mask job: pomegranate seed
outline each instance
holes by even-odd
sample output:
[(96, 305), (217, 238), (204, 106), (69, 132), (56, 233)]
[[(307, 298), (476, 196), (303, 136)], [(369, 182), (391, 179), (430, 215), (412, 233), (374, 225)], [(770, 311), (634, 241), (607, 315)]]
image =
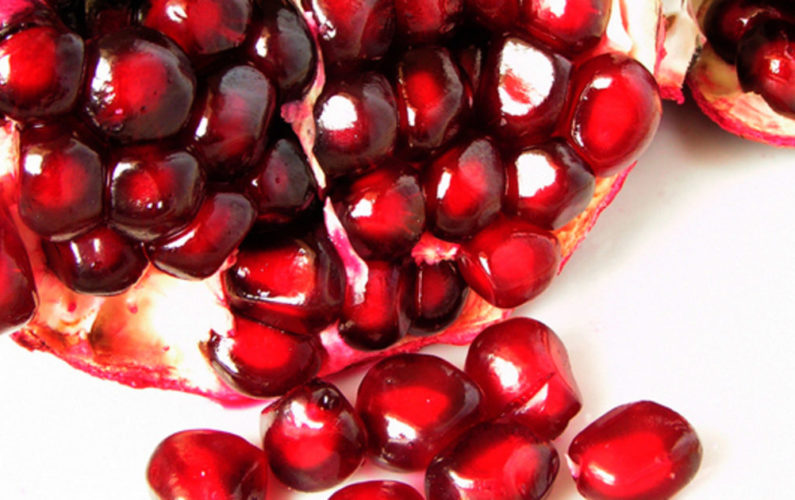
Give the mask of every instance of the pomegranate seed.
[(100, 155), (87, 141), (59, 126), (46, 125), (41, 127), (30, 127), (21, 134), (19, 169), (19, 216), (28, 227), (44, 238), (62, 241), (73, 237), (99, 224), (102, 219), (105, 176)]
[(480, 418), (481, 392), (465, 373), (441, 358), (420, 354), (399, 354), (381, 360), (368, 371), (359, 386), (356, 407), (367, 429), (370, 441), (369, 448), (376, 462), (390, 468), (409, 470), (420, 470), (426, 467), (434, 456)]
[(461, 41), (457, 41), (460, 45), (455, 52), (455, 57), (467, 85), (468, 107), (472, 107), (475, 98), (478, 94), (480, 87), (481, 77), (485, 63), (485, 52), (481, 45), (486, 46), (485, 40), (482, 44), (476, 42), (472, 43), (472, 38), (477, 38), (479, 34), (468, 32), (466, 38)]
[(489, 418), (506, 415), (530, 428), (535, 436), (545, 440), (553, 440), (561, 434), (570, 420), (581, 408), (580, 395), (570, 367), (567, 353), (563, 344), (554, 332), (542, 323), (528, 318), (514, 318), (484, 329), (470, 346), (466, 360), (465, 371), (481, 388), (484, 394), (484, 412)]
[(351, 173), (369, 168), (391, 155), (394, 150), (397, 134), (397, 111), (395, 97), (390, 84), (381, 74), (368, 72), (345, 80), (332, 80), (327, 83), (314, 108), (314, 116), (316, 128), (316, 139), (313, 151), (327, 176), (334, 177)]
[(616, 174), (631, 165), (649, 145), (659, 125), (662, 111), (659, 90), (653, 76), (637, 61), (627, 56), (618, 54), (604, 54), (589, 60), (577, 69), (572, 79), (572, 89), (568, 117), (563, 126), (569, 141), (598, 177), (605, 177)]
[(742, 36), (760, 21), (770, 19), (786, 19), (792, 22), (795, 17), (795, 11), (792, 4), (786, 0), (713, 0), (709, 5), (703, 20), (704, 32), (710, 45), (719, 56), (730, 64), (734, 64), (737, 53), (737, 46)]
[(422, 495), (412, 487), (404, 483), (393, 481), (370, 481), (352, 484), (337, 491), (329, 497), (329, 500), (423, 500)]
[(428, 335), (438, 332), (453, 323), (459, 315), (469, 291), (454, 262), (448, 261), (441, 261), (435, 264), (429, 264), (423, 263), (413, 266), (415, 276), (414, 280), (412, 318), (409, 332), (414, 335)]
[(345, 300), (339, 318), (339, 333), (346, 343), (360, 350), (375, 350), (387, 348), (405, 336), (408, 331), (411, 287), (409, 265), (380, 261), (367, 262), (366, 274), (358, 281), (348, 282), (346, 289)]
[(468, 431), (455, 442), (435, 457), (426, 472), (425, 485), (427, 499), (504, 500), (539, 500), (546, 497), (559, 469), (559, 459), (556, 451), (548, 442), (542, 442), (527, 428), (513, 422), (490, 422), (477, 425)]
[(36, 24), (36, 21), (47, 20), (51, 20), (53, 12), (44, 0), (4, 0), (0, 5), (0, 37), (6, 34), (8, 30), (19, 26), (25, 23), (29, 23)]
[(277, 238), (267, 235), (257, 235), (250, 238), (241, 246), (236, 262), (222, 276), (224, 288), (232, 309), (240, 314), (287, 331), (303, 334), (313, 334), (328, 326), (338, 315), (342, 306), (345, 283), (344, 267), (336, 251), (324, 235), (307, 234), (301, 237), (287, 235)]
[(494, 31), (497, 32), (508, 30), (514, 26), (520, 15), (520, 5), (524, 0), (465, 0), (467, 6), (473, 13), (478, 21)]
[(6, 210), (3, 206), (0, 210), (0, 335), (14, 331), (33, 317), (38, 305), (38, 295), (28, 255), (18, 232)]
[(267, 492), (267, 464), (264, 453), (241, 437), (217, 430), (189, 430), (173, 434), (159, 444), (150, 458), (147, 470), (147, 480), (154, 493), (162, 500), (193, 499), (232, 499), (265, 500)]
[(504, 201), (506, 212), (516, 215), (543, 228), (553, 230), (561, 228), (585, 210), (592, 198), (595, 190), (595, 177), (583, 160), (568, 145), (560, 141), (555, 141), (521, 151), (506, 166), (506, 188)]
[(458, 266), (464, 279), (473, 290), (490, 303), (502, 308), (514, 308), (540, 294), (550, 283), (558, 271), (560, 259), (560, 246), (555, 235), (519, 219), (501, 217), (478, 233), (470, 240), (462, 244), (458, 257)]
[(198, 162), (190, 153), (180, 150), (164, 149), (160, 146), (146, 145), (128, 148), (119, 152), (119, 158), (110, 169), (108, 190), (109, 210), (109, 222), (117, 230), (139, 241), (151, 241), (169, 234), (187, 225), (198, 211), (204, 192), (205, 180), (203, 172)]
[(453, 31), (463, 11), (463, 0), (428, 0), (420, 3), (414, 0), (395, 0), (395, 5), (398, 39), (414, 42), (431, 41), (445, 36)]
[(361, 421), (351, 405), (336, 387), (328, 383), (315, 380), (292, 390), (281, 399), (264, 410), (262, 416), (263, 424), (266, 428), (264, 435), (264, 446), (272, 471), (284, 484), (301, 491), (314, 491), (326, 489), (339, 483), (354, 472), (362, 463), (366, 447), (366, 434)]
[(494, 221), (499, 213), (504, 189), (504, 170), (499, 151), (493, 141), (488, 136), (471, 139), (466, 139), (452, 147), (429, 165), (425, 171), (423, 184), (427, 207), (428, 225), (431, 232), (443, 239), (457, 241), (467, 238)]
[(255, 215), (255, 211), (250, 201), (241, 194), (228, 192), (218, 192), (207, 196), (201, 205), (197, 214), (187, 227), (178, 233), (150, 244), (147, 249), (151, 261), (158, 269), (183, 279), (204, 279), (215, 273), (238, 246), (253, 225)]
[(59, 24), (27, 27), (15, 32), (0, 40), (0, 58), (3, 62), (2, 78), (0, 78), (0, 112), (19, 120), (47, 117), (68, 112), (75, 105), (81, 85), (85, 52), (83, 40)]
[(88, 63), (85, 110), (95, 125), (109, 137), (122, 142), (130, 142), (159, 139), (172, 135), (179, 131), (187, 120), (195, 94), (196, 80), (189, 61), (181, 50), (167, 38), (158, 32), (144, 28), (129, 28), (102, 36), (92, 44)]
[(141, 9), (142, 25), (158, 30), (173, 39), (191, 58), (215, 54), (241, 45), (245, 39), (253, 8), (251, 0), (145, 0)]
[(593, 500), (611, 500), (637, 498), (653, 500), (669, 498), (686, 485), (694, 476), (701, 462), (702, 449), (695, 431), (683, 417), (670, 409), (650, 401), (641, 401), (620, 406), (607, 413), (589, 425), (574, 438), (568, 452), (573, 475), (580, 493), (586, 498)]
[(611, 10), (612, 0), (536, 0), (523, 2), (522, 18), (520, 25), (533, 37), (558, 51), (568, 54), (576, 54), (592, 48), (597, 45), (604, 35), (606, 30)]
[(425, 202), (417, 173), (408, 167), (396, 162), (387, 165), (358, 177), (349, 184), (341, 184), (332, 196), (336, 212), (344, 228), (355, 251), (364, 259), (392, 259), (409, 254), (413, 246), (419, 241), (425, 226)]
[(239, 392), (252, 397), (263, 398), (278, 396), (297, 386), (310, 381), (317, 373), (323, 360), (324, 349), (316, 336), (304, 336), (282, 331), (241, 317), (235, 317), (234, 330), (224, 337), (213, 331), (206, 347), (207, 355), (217, 374), (228, 384)]
[(137, 0), (59, 0), (63, 4), (62, 11), (74, 11), (76, 6), (68, 4), (78, 4), (76, 8), (84, 10), (79, 14), (84, 14), (83, 20), (88, 37), (93, 38), (113, 33), (137, 24), (139, 11), (138, 7), (141, 2)]
[(65, 285), (76, 292), (95, 295), (115, 295), (121, 293), (136, 283), (142, 275), (147, 265), (147, 259), (139, 243), (128, 239), (112, 229), (100, 226), (69, 241), (59, 242), (42, 241), (42, 246), (46, 256), (48, 266)]

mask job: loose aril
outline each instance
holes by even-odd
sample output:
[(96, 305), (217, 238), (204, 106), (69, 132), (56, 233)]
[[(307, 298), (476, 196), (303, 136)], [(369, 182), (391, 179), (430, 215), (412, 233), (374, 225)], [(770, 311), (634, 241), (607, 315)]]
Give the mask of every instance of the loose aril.
[(407, 484), (395, 481), (376, 481), (371, 481), (351, 484), (335, 492), (328, 500), (423, 500), (422, 495), (413, 488)]

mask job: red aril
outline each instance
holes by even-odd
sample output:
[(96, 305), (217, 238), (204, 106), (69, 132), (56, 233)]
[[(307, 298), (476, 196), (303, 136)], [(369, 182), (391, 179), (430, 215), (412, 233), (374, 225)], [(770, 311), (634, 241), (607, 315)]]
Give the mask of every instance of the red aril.
[(465, 0), (465, 4), (473, 13), (478, 21), (492, 30), (496, 32), (504, 31), (514, 26), (519, 17), (522, 0)]
[(25, 248), (13, 222), (3, 207), (0, 211), (0, 334), (14, 331), (31, 319), (35, 313), (38, 303), (38, 296), (32, 270)]
[[(109, 0), (49, 0), (52, 5), (58, 9), (62, 17), (68, 17), (71, 21), (70, 25), (79, 26), (83, 24), (87, 37), (92, 38), (119, 31), (136, 24), (139, 11), (140, 0), (127, 1)], [(75, 4), (79, 5), (84, 4), (83, 12), (74, 12)]]
[(422, 263), (414, 265), (413, 290), (412, 296), (413, 302), (409, 332), (413, 335), (430, 335), (443, 329), (453, 323), (458, 317), (468, 295), (469, 289), (454, 263), (449, 261), (443, 261), (434, 264)]
[(605, 33), (613, 4), (612, 0), (526, 0), (522, 2), (522, 16), (519, 26), (542, 42), (566, 54), (575, 54), (592, 48), (600, 42)]
[(734, 64), (737, 53), (737, 45), (741, 37), (758, 22), (769, 19), (780, 19), (790, 17), (795, 17), (795, 8), (786, 0), (712, 0), (709, 5), (703, 20), (705, 34), (711, 46), (720, 57), (730, 64)]
[(349, 485), (337, 491), (329, 497), (329, 500), (423, 500), (422, 495), (416, 490), (410, 486), (404, 483), (393, 481), (369, 481)]
[(437, 39), (451, 33), (462, 16), (464, 0), (430, 0), (423, 2), (418, 2), (414, 0), (395, 0), (395, 5), (397, 29), (396, 38), (410, 42), (422, 42)]

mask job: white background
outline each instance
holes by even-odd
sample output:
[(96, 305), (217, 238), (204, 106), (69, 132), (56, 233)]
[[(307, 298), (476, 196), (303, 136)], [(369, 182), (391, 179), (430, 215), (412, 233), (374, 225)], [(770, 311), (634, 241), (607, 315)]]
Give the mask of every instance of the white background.
[[(547, 293), (520, 311), (548, 323), (565, 341), (584, 397), (584, 409), (556, 444), (562, 454), (576, 431), (612, 407), (637, 399), (652, 399), (676, 409), (692, 422), (704, 444), (704, 460), (695, 481), (677, 498), (686, 499), (784, 498), (788, 495), (795, 461), (795, 268), (795, 153), (739, 140), (718, 129), (692, 109), (667, 105), (663, 124), (654, 145), (628, 179), (627, 185)], [(141, 499), (149, 496), (144, 477), (148, 456), (161, 439), (178, 430), (207, 427), (230, 430), (258, 442), (258, 410), (230, 411), (197, 397), (155, 390), (136, 390), (96, 379), (72, 369), (50, 355), (28, 353), (4, 337), (0, 343), (0, 498)], [(549, 500), (578, 498), (567, 470), (563, 468)], [(305, 497), (274, 488), (272, 498), (327, 498), (327, 493)], [(434, 349), (459, 363), (463, 358), (463, 349)], [(355, 388), (355, 377), (339, 381), (346, 390)], [(369, 467), (365, 472), (382, 477), (390, 476)], [(418, 484), (422, 477), (404, 477)]]

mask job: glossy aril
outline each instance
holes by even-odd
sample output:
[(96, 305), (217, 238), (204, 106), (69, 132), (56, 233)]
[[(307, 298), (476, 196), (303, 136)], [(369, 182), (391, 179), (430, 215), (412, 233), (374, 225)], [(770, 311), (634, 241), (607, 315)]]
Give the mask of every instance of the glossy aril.
[(16, 228), (5, 208), (0, 208), (0, 334), (12, 332), (23, 325), (32, 318), (38, 305), (38, 295), (36, 286), (27, 252)]
[(474, 500), (538, 500), (546, 498), (559, 469), (559, 460), (557, 452), (551, 444), (540, 440), (530, 429), (514, 422), (486, 422), (472, 428), (434, 458), (426, 471), (425, 486), (427, 499)]
[(53, 13), (46, 1), (47, 0), (6, 0), (0, 4), (0, 36), (6, 33), (10, 28), (14, 28), (23, 22), (27, 22), (45, 20), (51, 20)]
[(150, 260), (159, 269), (165, 272), (184, 279), (204, 279), (215, 273), (238, 246), (253, 225), (256, 214), (251, 202), (241, 194), (230, 192), (217, 192), (208, 195), (202, 203), (197, 214), (186, 228), (168, 237), (151, 243), (147, 249)]
[(395, 481), (374, 480), (370, 481), (351, 484), (337, 491), (330, 496), (328, 500), (423, 500), (423, 496), (416, 490), (407, 484)]
[(505, 210), (543, 228), (553, 230), (561, 228), (585, 210), (593, 196), (595, 188), (595, 177), (587, 165), (572, 148), (558, 139), (538, 146), (521, 150), (506, 166), (506, 188), (504, 200)]
[(485, 328), (472, 343), (468, 351), (465, 368), (466, 373), (482, 388), (484, 396), (484, 412), (488, 417), (507, 416), (526, 426), (540, 439), (549, 440), (554, 439), (562, 433), (569, 421), (581, 408), (580, 395), (574, 379), (565, 347), (555, 333), (543, 323), (527, 318), (514, 318)]
[(395, 6), (397, 26), (397, 38), (411, 42), (429, 41), (443, 37), (451, 32), (462, 17), (464, 0), (429, 0), (425, 1), (407, 0), (395, 0)]
[(526, 0), (521, 2), (523, 11), (520, 23), (521, 28), (534, 38), (551, 47), (566, 54), (576, 54), (592, 48), (597, 45), (605, 34), (611, 10), (612, 0)]
[(234, 322), (234, 329), (227, 334), (212, 332), (205, 348), (209, 360), (216, 372), (225, 382), (238, 391), (251, 397), (262, 398), (278, 396), (297, 386), (310, 381), (317, 373), (323, 360), (324, 351), (317, 336), (298, 335), (280, 330), (237, 316)]
[(454, 262), (444, 260), (434, 264), (422, 262), (413, 266), (415, 272), (412, 298), (413, 302), (411, 321), (409, 332), (414, 335), (429, 335), (440, 331), (450, 325), (458, 318), (469, 291)]
[(293, 389), (281, 399), (263, 411), (262, 418), (264, 429), (264, 446), (272, 471), (277, 478), (290, 487), (302, 491), (314, 491), (326, 489), (339, 483), (354, 472), (362, 463), (366, 447), (366, 433), (361, 421), (351, 405), (340, 391), (334, 386), (318, 379)]
[(161, 442), (153, 452), (147, 468), (147, 480), (154, 494), (161, 500), (205, 499), (265, 500), (267, 493), (268, 474), (265, 453), (242, 438), (222, 431), (198, 429), (175, 433)]
[(645, 67), (630, 57), (614, 53), (608, 53), (590, 59), (577, 68), (573, 76), (567, 119), (561, 126), (569, 142), (591, 168), (597, 177), (606, 177), (622, 171), (632, 164), (649, 145), (660, 123), (662, 110), (659, 89), (654, 78)]
[(737, 45), (740, 39), (745, 33), (759, 22), (770, 19), (787, 19), (791, 21), (795, 21), (795, 6), (787, 0), (712, 0), (704, 16), (703, 22), (704, 32), (710, 45), (719, 56), (730, 64), (734, 64), (737, 54)]
[(473, 290), (490, 303), (502, 308), (516, 307), (533, 298), (546, 289), (558, 271), (560, 260), (560, 246), (554, 234), (519, 219), (502, 216), (462, 245), (458, 257), (459, 270), (467, 283)]
[(145, 28), (128, 28), (121, 31), (107, 34), (90, 44), (85, 89), (85, 111), (96, 127), (110, 138), (126, 143), (138, 141), (160, 139), (177, 133), (187, 121), (195, 95), (196, 79), (191, 64), (181, 49), (161, 33)]
[(699, 467), (702, 455), (702, 448), (694, 429), (681, 415), (666, 407), (650, 401), (641, 401), (616, 407), (592, 423), (578, 434), (571, 443), (568, 451), (570, 466), (580, 494), (591, 500), (625, 500), (641, 498), (652, 500), (662, 500), (670, 498), (688, 483), (693, 478)]
[(368, 431), (370, 452), (377, 463), (390, 468), (405, 470), (420, 470), (426, 467), (434, 456), (467, 429), (479, 421), (482, 396), (480, 390), (465, 373), (441, 358), (422, 354), (397, 354), (382, 360), (368, 370), (358, 389), (356, 407)]

